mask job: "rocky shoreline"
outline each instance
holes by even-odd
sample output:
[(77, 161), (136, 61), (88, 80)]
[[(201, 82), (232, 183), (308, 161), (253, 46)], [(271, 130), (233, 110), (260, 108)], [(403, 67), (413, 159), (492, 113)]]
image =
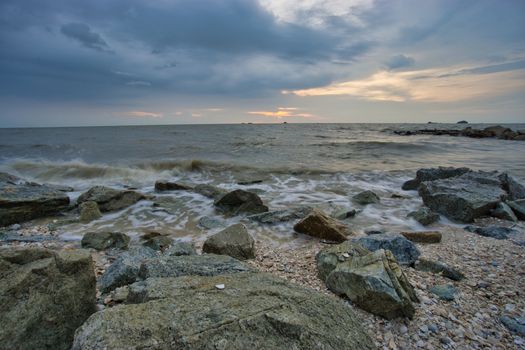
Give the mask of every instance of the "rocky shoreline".
[[(136, 348), (239, 349), (243, 348), (402, 349), (525, 348), (525, 306), (523, 295), (525, 280), (525, 187), (506, 173), (473, 171), (466, 168), (419, 169), (414, 179), (403, 184), (403, 190), (418, 191), (424, 206), (408, 215), (430, 229), (416, 232), (369, 232), (365, 235), (357, 235), (351, 221), (360, 212), (340, 209), (332, 212), (300, 206), (272, 211), (257, 193), (240, 189), (228, 191), (208, 185), (195, 185), (161, 181), (155, 184), (156, 192), (189, 191), (214, 199), (215, 210), (225, 216), (243, 218), (240, 223), (226, 227), (198, 246), (155, 232), (146, 232), (138, 241), (121, 232), (86, 232), (80, 243), (60, 240), (47, 228), (34, 226), (29, 220), (64, 213), (66, 221), (87, 222), (155, 195), (96, 186), (81, 194), (73, 205), (65, 193), (53, 186), (30, 183), (8, 174), (0, 175), (0, 218), (5, 228), (0, 230), (1, 302), (0, 314), (8, 326), (0, 330), (0, 339), (6, 348), (47, 346), (59, 349)], [(301, 246), (281, 248), (254, 239), (243, 221), (272, 226), (291, 221), (297, 235), (308, 237)], [(353, 195), (351, 200), (362, 208), (380, 202), (381, 197), (370, 190)], [(441, 216), (465, 226), (435, 223)], [(53, 300), (62, 300), (62, 312), (49, 303)], [(214, 226), (212, 219), (202, 225)]]
[(449, 136), (458, 136), (474, 138), (494, 138), (506, 140), (525, 141), (525, 130), (512, 131), (514, 130), (498, 125), (494, 126), (490, 126), (483, 129), (477, 129), (469, 127), (460, 130), (440, 129), (424, 129), (407, 131), (403, 130), (397, 130), (393, 131), (395, 134), (403, 136), (422, 135)]

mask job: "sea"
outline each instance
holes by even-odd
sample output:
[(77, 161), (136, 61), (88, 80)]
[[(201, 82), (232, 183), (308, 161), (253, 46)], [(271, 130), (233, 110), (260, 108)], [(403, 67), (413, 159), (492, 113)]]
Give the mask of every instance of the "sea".
[[(31, 181), (71, 186), (75, 190), (68, 193), (73, 203), (82, 192), (96, 185), (135, 190), (156, 196), (118, 212), (109, 213), (89, 224), (71, 223), (57, 225), (57, 234), (66, 240), (78, 240), (87, 231), (106, 230), (124, 232), (137, 239), (145, 232), (152, 231), (168, 234), (180, 240), (200, 241), (230, 224), (243, 221), (257, 239), (280, 244), (297, 244), (309, 238), (293, 233), (293, 221), (270, 226), (255, 223), (242, 217), (226, 217), (214, 210), (213, 200), (189, 191), (154, 193), (155, 180), (170, 180), (190, 184), (211, 184), (227, 190), (240, 189), (255, 191), (272, 210), (306, 206), (318, 207), (328, 212), (344, 209), (357, 209), (358, 215), (345, 221), (358, 235), (370, 230), (388, 232), (426, 229), (406, 215), (421, 206), (422, 202), (416, 191), (401, 191), (402, 182), (414, 177), (416, 169), (441, 166), (462, 167), (490, 171), (505, 171), (525, 184), (525, 142), (494, 139), (476, 139), (464, 137), (424, 135), (402, 136), (394, 134), (394, 130), (457, 129), (466, 127), (459, 124), (300, 124), (284, 123), (278, 124), (128, 126), (0, 129), (0, 171), (7, 172)], [(353, 204), (352, 196), (364, 190), (372, 190), (381, 197), (381, 203), (364, 206)], [(525, 124), (504, 124), (515, 131), (525, 129)], [(203, 217), (214, 223), (213, 227), (202, 227)], [(474, 128), (484, 128), (490, 124), (468, 124)], [(457, 225), (442, 218), (440, 223)], [(392, 198), (393, 194), (400, 194), (402, 198)]]

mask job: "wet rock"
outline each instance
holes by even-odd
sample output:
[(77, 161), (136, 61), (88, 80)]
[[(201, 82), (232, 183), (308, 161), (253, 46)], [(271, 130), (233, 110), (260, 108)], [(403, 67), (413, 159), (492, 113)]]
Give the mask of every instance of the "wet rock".
[(56, 214), (63, 210), (67, 209), (69, 204), (69, 197), (63, 192), (59, 191), (52, 187), (25, 181), (19, 178), (9, 174), (0, 172), (0, 226), (5, 226), (26, 221), (37, 218)]
[(159, 236), (152, 237), (143, 242), (143, 246), (145, 246), (157, 251), (163, 251), (167, 249), (173, 244), (173, 240), (171, 237), (164, 235), (157, 235)]
[(93, 201), (88, 201), (84, 202), (79, 205), (80, 217), (80, 222), (84, 223), (88, 223), (94, 220), (96, 220), (102, 217), (102, 215), (100, 211), (97, 203)]
[(89, 232), (84, 235), (82, 239), (81, 244), (83, 248), (92, 248), (98, 250), (104, 250), (112, 248), (119, 249), (125, 249), (129, 246), (130, 238), (125, 234), (117, 232)]
[(99, 285), (101, 292), (106, 293), (116, 288), (130, 284), (136, 281), (139, 271), (141, 265), (146, 259), (155, 258), (157, 255), (155, 251), (146, 247), (141, 246), (139, 247), (133, 247), (119, 256), (106, 270), (99, 280)]
[[(126, 349), (130, 348), (153, 349), (247, 349), (253, 348), (276, 349), (351, 349), (370, 350), (376, 348), (352, 310), (336, 300), (308, 289), (291, 284), (280, 278), (267, 274), (241, 273), (240, 274), (204, 277), (154, 278), (131, 285), (128, 303), (103, 310), (93, 315), (77, 332), (72, 349)], [(225, 285), (223, 290), (216, 289), (216, 285)]]
[(436, 231), (411, 231), (409, 232), (401, 232), (400, 234), (409, 240), (413, 242), (420, 243), (440, 243), (442, 238), (442, 234), (440, 232)]
[(464, 228), (465, 230), (485, 237), (489, 237), (497, 239), (507, 239), (509, 235), (516, 234), (520, 232), (514, 229), (502, 226), (492, 226), (482, 227), (469, 225)]
[(501, 202), (497, 204), (496, 208), (491, 211), (490, 214), (491, 216), (504, 220), (512, 221), (514, 222), (518, 221), (518, 220), (511, 207), (505, 203)]
[(361, 205), (364, 205), (378, 203), (380, 202), (380, 199), (378, 195), (372, 191), (368, 190), (367, 190), (357, 194), (352, 197), (353, 201)]
[(503, 173), (498, 176), (501, 182), (502, 187), (508, 194), (508, 200), (514, 200), (525, 199), (525, 186), (521, 184), (514, 178), (506, 173)]
[(489, 133), (498, 138), (501, 138), (504, 134), (510, 132), (508, 131), (512, 131), (511, 129), (498, 125), (494, 126), (490, 126), (483, 129), (485, 132)]
[(517, 319), (507, 315), (504, 315), (500, 317), (500, 319), (501, 323), (510, 331), (517, 334), (521, 336), (525, 336), (525, 325), (522, 321), (521, 324)]
[(412, 303), (418, 301), (415, 292), (390, 251), (381, 249), (363, 256), (356, 256), (344, 262), (339, 263), (335, 269), (329, 274), (326, 280), (327, 287), (335, 293), (341, 295), (345, 295), (357, 306), (367, 311), (388, 319), (399, 317), (413, 317), (415, 309)]
[(72, 192), (76, 190), (72, 187), (63, 185), (56, 184), (52, 184), (46, 183), (44, 185), (54, 189), (61, 192)]
[(199, 219), (198, 224), (201, 227), (205, 229), (212, 229), (219, 228), (224, 226), (223, 222), (217, 219), (205, 216)]
[(471, 170), (468, 168), (462, 168), (442, 167), (437, 168), (427, 168), (419, 169), (416, 173), (415, 179), (405, 182), (402, 187), (403, 190), (417, 190), (421, 182), (428, 181), (432, 181), (440, 179), (444, 179), (452, 177), (456, 177), (466, 173)]
[(203, 252), (230, 256), (242, 260), (251, 259), (255, 258), (255, 251), (254, 240), (248, 232), (246, 228), (243, 224), (235, 224), (218, 233), (211, 236), (204, 242), (203, 248)]
[(214, 202), (215, 206), (220, 210), (226, 213), (235, 215), (242, 214), (256, 214), (266, 212), (268, 211), (268, 207), (263, 203), (260, 197), (256, 194), (252, 192), (241, 190), (235, 190), (224, 195)]
[(383, 234), (386, 232), (379, 230), (369, 230), (365, 231), (365, 234), (368, 235), (374, 235)]
[(415, 211), (411, 212), (406, 216), (414, 219), (423, 225), (429, 225), (434, 223), (438, 221), (440, 217), (439, 215), (428, 208), (427, 207), (423, 207)]
[(247, 219), (261, 223), (266, 224), (276, 224), (293, 220), (302, 219), (306, 216), (312, 211), (312, 207), (306, 206), (301, 207), (292, 208), (267, 212), (248, 216)]
[(356, 216), (357, 212), (355, 209), (343, 209), (335, 211), (332, 215), (332, 217), (338, 220), (344, 220)]
[(140, 267), (139, 276), (142, 280), (153, 277), (168, 277), (191, 276), (212, 276), (224, 274), (229, 274), (243, 272), (248, 272), (255, 271), (251, 267), (229, 256), (209, 254), (203, 255), (175, 256), (164, 256), (154, 259), (145, 260)]
[(419, 271), (424, 271), (442, 275), (444, 277), (457, 281), (463, 280), (465, 276), (458, 270), (442, 262), (434, 261), (429, 259), (423, 258), (419, 258), (416, 262), (414, 268)]
[(410, 241), (401, 235), (399, 234), (378, 234), (376, 235), (365, 236), (354, 238), (353, 240), (372, 252), (373, 251), (383, 249), (391, 251), (399, 264), (406, 265), (413, 265), (418, 258), (420, 253), (416, 246)]
[(102, 186), (95, 186), (90, 189), (79, 196), (77, 202), (79, 205), (84, 202), (93, 201), (98, 204), (100, 211), (105, 212), (119, 210), (128, 207), (145, 198), (144, 194), (129, 190), (119, 190)]
[(172, 182), (164, 180), (159, 180), (155, 182), (155, 187), (154, 185), (155, 190), (159, 192), (166, 191), (187, 190), (192, 190), (193, 188), (189, 185), (184, 184), (175, 182)]
[(500, 181), (495, 173), (479, 172), (470, 172), (457, 177), (433, 181), (422, 182), (419, 188), (419, 193), (425, 205), (431, 209), (451, 219), (461, 222), (471, 222), (475, 219), (487, 215), (506, 197), (506, 193), (501, 187)]
[(181, 256), (196, 255), (197, 253), (194, 246), (191, 243), (187, 242), (174, 242), (168, 249), (164, 251), (164, 255), (167, 256)]
[(295, 223), (294, 229), (296, 232), (305, 234), (314, 237), (336, 242), (341, 242), (345, 241), (350, 233), (346, 225), (328, 216), (319, 210), (314, 209), (303, 219), (296, 224)]
[(211, 199), (217, 199), (221, 197), (227, 193), (227, 191), (223, 189), (207, 184), (197, 184), (193, 189), (193, 191)]
[(0, 348), (5, 349), (70, 349), (75, 331), (96, 309), (95, 302), (95, 278), (91, 256), (86, 250), (72, 250), (57, 252), (41, 248), (14, 248), (12, 249), (0, 249), (0, 318), (2, 322), (0, 329)]
[(520, 200), (510, 201), (506, 203), (511, 207), (511, 208), (519, 220), (525, 220), (525, 198)]
[(329, 246), (319, 251), (316, 257), (316, 262), (319, 278), (325, 282), (329, 274), (336, 268), (339, 263), (352, 259), (352, 258), (366, 255), (371, 252), (359, 244), (351, 241), (345, 241), (343, 243)]
[(452, 301), (455, 299), (455, 295), (457, 292), (455, 288), (452, 285), (448, 284), (444, 284), (442, 285), (437, 285), (431, 288), (430, 291), (431, 292), (439, 297), (440, 299), (448, 301)]

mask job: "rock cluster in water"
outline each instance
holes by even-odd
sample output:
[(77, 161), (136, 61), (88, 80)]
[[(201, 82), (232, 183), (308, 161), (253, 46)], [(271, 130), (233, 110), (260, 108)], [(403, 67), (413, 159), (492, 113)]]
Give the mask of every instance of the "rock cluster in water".
[(485, 129), (475, 129), (471, 127), (467, 127), (461, 130), (437, 129), (425, 129), (409, 131), (399, 130), (394, 131), (395, 134), (404, 136), (419, 135), (435, 135), (439, 136), (443, 135), (454, 136), (461, 136), (475, 138), (495, 138), (507, 140), (524, 141), (525, 139), (525, 130), (512, 131), (512, 129), (498, 125), (484, 128)]

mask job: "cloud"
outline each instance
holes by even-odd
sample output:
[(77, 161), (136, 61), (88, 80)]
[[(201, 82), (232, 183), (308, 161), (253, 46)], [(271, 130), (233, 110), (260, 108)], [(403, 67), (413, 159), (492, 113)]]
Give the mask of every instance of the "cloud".
[(411, 57), (404, 55), (395, 55), (397, 56), (392, 56), (385, 64), (386, 67), (391, 70), (410, 67), (414, 65), (415, 63), (415, 59)]
[(159, 113), (142, 111), (129, 111), (127, 112), (120, 112), (114, 113), (115, 115), (120, 116), (127, 117), (148, 118), (163, 118), (163, 113)]
[(288, 91), (282, 91), (286, 94), (290, 93), (300, 96), (348, 95), (371, 101), (387, 101), (398, 102), (415, 101), (438, 102), (454, 102), (498, 96), (525, 89), (525, 65), (522, 60), (512, 64), (489, 66), (456, 67), (447, 67), (419, 70), (398, 72), (390, 71), (379, 71), (366, 78), (331, 84), (323, 87), (302, 90)]
[(293, 112), (297, 109), (295, 108), (290, 108), (280, 107), (275, 111), (250, 111), (246, 113), (253, 115), (258, 115), (262, 116), (275, 118), (280, 119), (290, 117), (295, 117), (310, 118), (315, 116), (313, 114), (305, 113), (301, 113)]
[(63, 25), (60, 30), (62, 34), (81, 43), (85, 47), (104, 52), (109, 52), (110, 50), (108, 45), (102, 38), (98, 33), (93, 32), (89, 26), (83, 23), (71, 23)]
[(131, 86), (149, 86), (153, 85), (149, 82), (145, 81), (129, 81), (131, 82), (126, 82), (126, 85)]

